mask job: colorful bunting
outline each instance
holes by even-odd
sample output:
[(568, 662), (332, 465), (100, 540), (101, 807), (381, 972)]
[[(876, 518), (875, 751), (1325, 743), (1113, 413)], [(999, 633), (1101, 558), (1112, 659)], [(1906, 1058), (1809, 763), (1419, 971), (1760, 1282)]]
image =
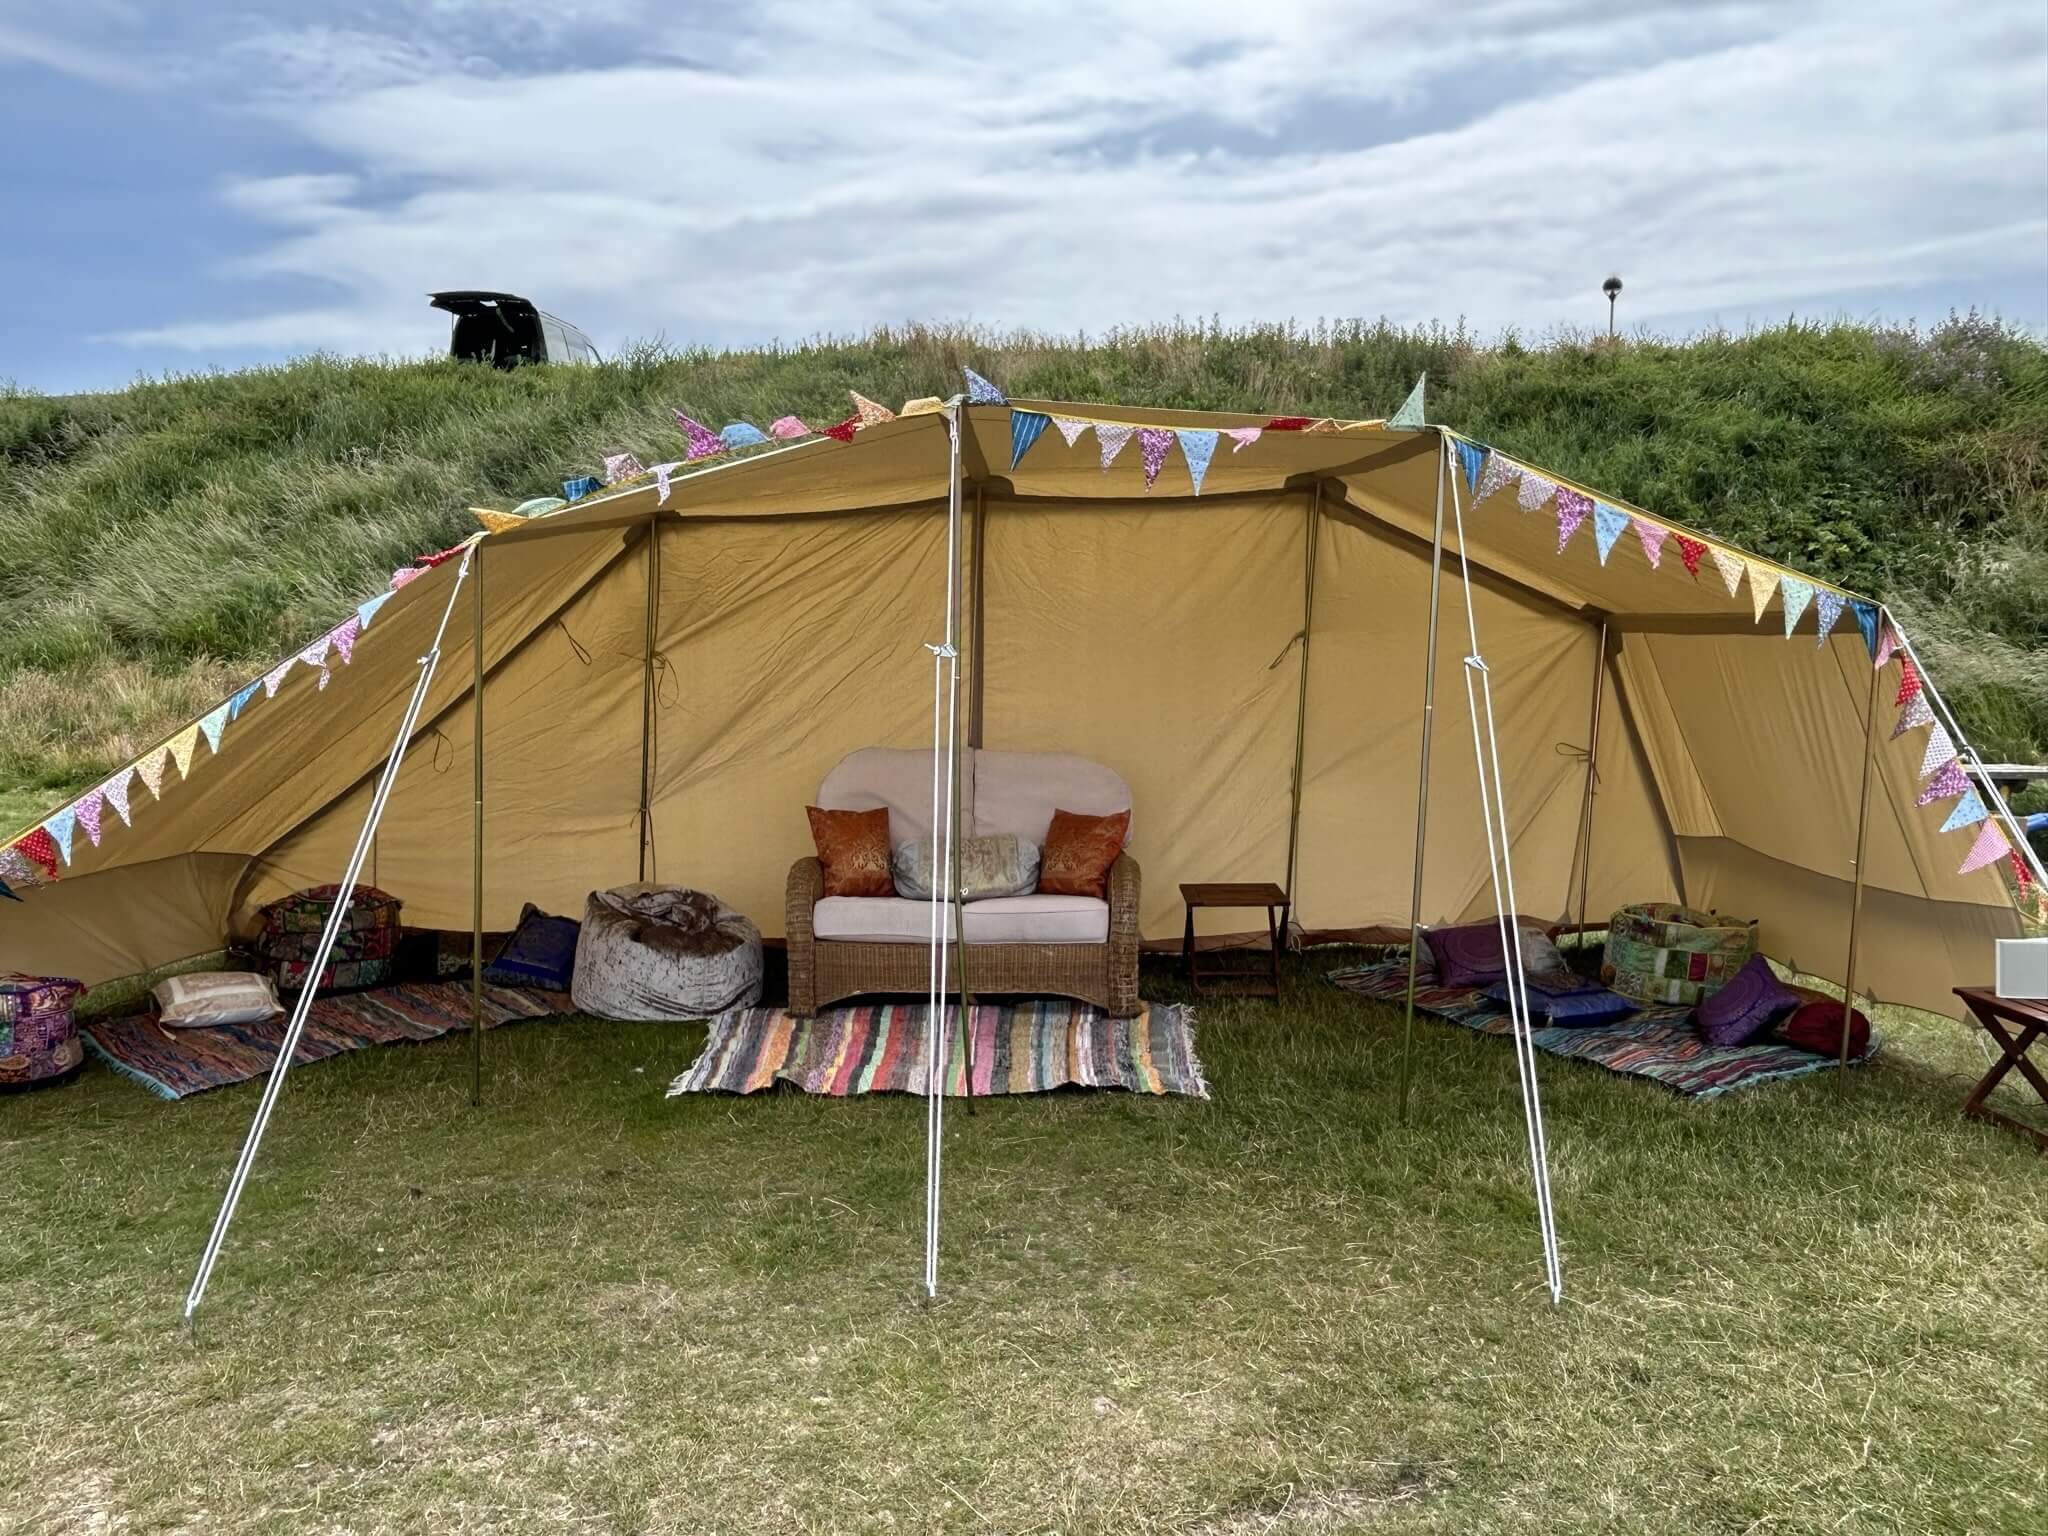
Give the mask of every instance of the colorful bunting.
[(1425, 426), (1425, 395), (1426, 371), (1418, 380), (1410, 393), (1394, 414), (1386, 419), (1385, 426), (1391, 429), (1406, 430), (1417, 430)]
[(635, 455), (629, 451), (603, 457), (605, 483), (609, 485), (644, 474), (643, 467)]
[(1984, 868), (2005, 857), (2011, 850), (2011, 845), (1996, 820), (1986, 819), (1971, 849), (1959, 869), (1959, 873), (1968, 874)]
[(849, 444), (863, 423), (856, 414), (830, 426), (820, 429), (824, 435)]
[(169, 756), (179, 769), (181, 779), (189, 777), (189, 771), (199, 738), (199, 726), (195, 723), (186, 727), (167, 744)]
[(718, 436), (728, 450), (754, 446), (769, 442), (769, 437), (758, 428), (745, 421), (735, 421), (720, 429)]
[(682, 467), (682, 463), (673, 461), (653, 467), (657, 491), (657, 506), (664, 506), (671, 495), (673, 473)]
[(1818, 590), (1815, 597), (1816, 620), (1818, 633), (1817, 644), (1824, 644), (1848, 602), (1843, 595), (1830, 589), (1823, 588)]
[(1951, 757), (1921, 789), (1915, 802), (1923, 808), (1937, 800), (1952, 799), (1969, 792), (1971, 788), (1968, 777), (1959, 758)]
[(1923, 780), (1945, 766), (1957, 762), (1957, 751), (1945, 727), (1937, 721), (1932, 727), (1918, 776)]
[(221, 739), (228, 721), (228, 705), (221, 704), (200, 719), (199, 728), (214, 755), (218, 754)]
[(1705, 543), (1681, 534), (1674, 536), (1679, 547), (1682, 563), (1690, 575), (1697, 581), (1702, 557), (1707, 553), (1708, 547)]
[(1203, 480), (1214, 454), (1219, 436), (1219, 431), (1206, 429), (1180, 429), (1177, 434), (1183, 454), (1188, 466), (1195, 495), (1199, 496)]
[(101, 843), (101, 817), (104, 798), (101, 790), (94, 789), (78, 800), (75, 805), (78, 825), (84, 828), (92, 845), (96, 847)]
[(1779, 586), (1784, 632), (1788, 639), (1792, 634), (1799, 619), (1815, 595), (1815, 587), (1805, 580), (1788, 575), (1782, 575), (1779, 580)]
[(47, 831), (39, 825), (19, 838), (13, 846), (22, 856), (40, 869), (45, 878), (55, 878), (58, 866), (58, 855), (55, 845)]
[(691, 462), (722, 453), (725, 449), (725, 445), (718, 435), (680, 410), (672, 411), (676, 425), (685, 437), (688, 449), (685, 460)]
[(969, 404), (986, 405), (1001, 405), (1007, 403), (1007, 398), (995, 384), (972, 369), (963, 366), (962, 370), (967, 386), (967, 400)]
[(329, 637), (335, 650), (344, 665), (351, 664), (353, 647), (360, 633), (360, 622), (352, 616), (330, 632)]
[(1604, 566), (1611, 550), (1629, 524), (1629, 516), (1602, 502), (1595, 502), (1594, 509), (1595, 536), (1600, 563)]
[(1883, 624), (1876, 648), (1874, 665), (1881, 669), (1900, 648), (1900, 637), (1895, 627), (1887, 621)]
[(1630, 519), (1652, 570), (1659, 568), (1662, 552), (1669, 530), (1662, 526), (1638, 517)]
[(51, 815), (40, 827), (60, 853), (64, 864), (68, 866), (72, 861), (72, 844), (76, 817), (75, 808), (67, 807)]
[(1053, 423), (1070, 449), (1090, 425), (1087, 421), (1064, 417), (1054, 417)]
[(1038, 440), (1052, 419), (1044, 413), (1025, 410), (1012, 410), (1010, 417), (1012, 440), (1012, 458), (1010, 467), (1014, 472), (1023, 454)]
[(1894, 702), (1894, 707), (1902, 707), (1922, 690), (1923, 680), (1911, 657), (1902, 658), (1900, 683)]
[(1951, 811), (1940, 829), (1943, 834), (1977, 824), (1988, 817), (1989, 812), (1978, 792), (1972, 787), (1966, 787), (1962, 797)]
[(136, 767), (137, 774), (156, 800), (161, 798), (161, 789), (169, 756), (169, 747), (165, 745), (158, 747), (137, 762)]
[(1558, 486), (1555, 491), (1555, 511), (1558, 531), (1557, 548), (1561, 553), (1571, 538), (1593, 510), (1592, 498), (1568, 487)]
[(586, 475), (562, 482), (562, 492), (565, 500), (573, 502), (602, 488), (602, 483), (596, 477)]
[(2018, 848), (2010, 849), (2009, 857), (2019, 898), (2024, 902), (2034, 881), (2031, 869)]
[(1896, 740), (1909, 729), (1929, 726), (1935, 723), (1932, 710), (1924, 695), (1916, 695), (1909, 701), (1893, 731), (1890, 739)]
[(273, 698), (296, 658), (289, 658), (278, 665), (261, 679), (266, 698)]
[(356, 611), (359, 629), (367, 629), (377, 613), (389, 599), (391, 595), (389, 591), (379, 594), (359, 605)]
[(389, 584), (390, 590), (395, 591), (403, 588), (425, 573), (423, 568), (416, 566), (408, 566), (394, 571)]
[(1137, 430), (1147, 490), (1151, 490), (1175, 440), (1175, 433), (1170, 429), (1145, 427)]
[(950, 417), (945, 401), (935, 396), (908, 399), (897, 415), (906, 418), (928, 414), (946, 414)]
[(111, 805), (124, 825), (132, 825), (130, 814), (129, 791), (134, 770), (132, 765), (123, 768), (101, 786), (99, 792), (107, 805)]
[(260, 686), (260, 682), (253, 682), (246, 685), (228, 700), (228, 718), (231, 723), (236, 719), (253, 698)]
[(1554, 482), (1532, 470), (1523, 469), (1518, 492), (1518, 503), (1524, 512), (1535, 511), (1559, 489)]
[(1489, 450), (1484, 472), (1474, 495), (1475, 504), (1484, 501), (1490, 496), (1503, 489), (1517, 477), (1518, 471), (1513, 462), (1496, 450)]
[(17, 885), (31, 886), (45, 883), (46, 874), (36, 869), (21, 852), (18, 846), (10, 846), (0, 850), (0, 878)]
[(800, 418), (792, 414), (777, 419), (770, 424), (769, 433), (773, 438), (785, 440), (799, 438), (810, 435), (812, 431)]
[(1728, 595), (1732, 598), (1740, 588), (1744, 573), (1744, 563), (1741, 558), (1717, 546), (1709, 546), (1709, 553), (1723, 581)]
[(1755, 560), (1745, 559), (1743, 563), (1749, 579), (1755, 622), (1760, 622), (1780, 579), (1780, 573), (1775, 569)]
[(1113, 461), (1130, 440), (1136, 429), (1128, 425), (1097, 423), (1096, 434), (1100, 451), (1100, 465), (1104, 473), (1108, 471)]
[(1265, 425), (1263, 431), (1302, 431), (1308, 429), (1312, 419), (1304, 416), (1283, 416), (1271, 418)]
[(1239, 427), (1224, 430), (1224, 435), (1233, 440), (1233, 453), (1239, 452), (1258, 441), (1264, 429), (1257, 427)]
[(1468, 491), (1476, 500), (1478, 483), (1487, 454), (1486, 447), (1460, 438), (1452, 441), (1466, 480)]
[(895, 412), (849, 389), (848, 393), (854, 407), (855, 416), (862, 427), (874, 426), (895, 420)]
[(1862, 633), (1867, 650), (1875, 657), (1878, 643), (1878, 610), (1874, 605), (1859, 599), (1850, 599), (1849, 605), (1859, 629)]

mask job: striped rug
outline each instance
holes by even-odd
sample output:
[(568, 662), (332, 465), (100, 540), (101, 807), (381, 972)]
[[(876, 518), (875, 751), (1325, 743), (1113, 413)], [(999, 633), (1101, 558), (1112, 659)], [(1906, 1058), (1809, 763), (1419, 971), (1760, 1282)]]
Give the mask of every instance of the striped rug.
[[(1183, 1005), (1147, 1005), (1132, 1019), (1114, 1019), (1087, 1005), (1069, 1002), (1030, 1002), (974, 1007), (974, 1097), (1042, 1092), (1066, 1086), (1125, 1089), (1137, 1094), (1210, 1097), (1194, 1048), (1191, 1011)], [(712, 1091), (749, 1094), (783, 1080), (816, 1095), (844, 1097), (873, 1092), (926, 1093), (926, 1006), (921, 1003), (834, 1007), (806, 1021), (774, 1008), (735, 1010), (713, 1020), (705, 1047), (694, 1063), (671, 1083), (667, 1096)], [(945, 1014), (953, 1029), (945, 1092), (951, 1097), (967, 1094), (967, 1062), (957, 1005)]]

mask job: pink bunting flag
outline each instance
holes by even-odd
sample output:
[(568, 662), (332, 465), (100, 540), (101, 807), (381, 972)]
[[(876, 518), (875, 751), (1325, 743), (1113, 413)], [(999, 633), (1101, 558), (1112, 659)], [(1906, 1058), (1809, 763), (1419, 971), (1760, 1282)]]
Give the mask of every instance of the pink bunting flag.
[(1881, 669), (1899, 648), (1899, 637), (1893, 626), (1888, 622), (1883, 624), (1873, 664)]
[(1555, 508), (1558, 532), (1557, 550), (1561, 553), (1571, 538), (1591, 513), (1593, 505), (1591, 498), (1568, 487), (1558, 486), (1555, 491)]
[(405, 587), (424, 573), (424, 569), (417, 566), (408, 566), (394, 571), (389, 584), (394, 591)]
[(1641, 517), (1632, 518), (1632, 524), (1652, 569), (1658, 568), (1661, 555), (1669, 530), (1660, 525), (1649, 522)]
[(78, 800), (74, 807), (78, 826), (83, 827), (92, 845), (98, 847), (101, 840), (101, 820), (104, 798), (102, 789), (94, 789)]
[(1957, 751), (1948, 733), (1943, 725), (1936, 723), (1931, 731), (1918, 776), (1924, 779), (1945, 765), (1955, 761), (1957, 757)]
[(798, 417), (792, 414), (777, 419), (770, 424), (768, 431), (773, 438), (788, 440), (811, 435), (811, 429)]
[(1523, 511), (1534, 511), (1553, 495), (1557, 489), (1556, 483), (1530, 469), (1522, 472), (1518, 494), (1518, 502)]
[(129, 791), (134, 770), (132, 765), (121, 769), (101, 787), (100, 791), (106, 803), (112, 806), (124, 825), (132, 825), (130, 816)]
[(1923, 786), (1916, 799), (1916, 805), (1924, 807), (1937, 800), (1958, 798), (1970, 788), (1969, 780), (1959, 758), (1951, 757), (1938, 773)]
[(1138, 435), (1145, 476), (1145, 484), (1148, 491), (1152, 488), (1176, 439), (1176, 435), (1171, 429), (1153, 428), (1139, 428)]
[(1056, 416), (1051, 419), (1067, 445), (1071, 448), (1088, 428), (1090, 423), (1084, 420)]
[(679, 410), (671, 412), (677, 425), (685, 437), (688, 449), (686, 460), (692, 462), (724, 452), (725, 446), (722, 439), (709, 428)]
[(273, 698), (296, 658), (291, 658), (281, 663), (265, 675), (262, 680), (266, 698)]
[(1263, 433), (1263, 427), (1241, 427), (1224, 430), (1222, 434), (1233, 441), (1233, 453), (1240, 452), (1245, 448), (1257, 442)]
[(1969, 874), (1993, 864), (2011, 852), (2011, 845), (1996, 820), (1988, 820), (1983, 823), (1978, 836), (1958, 871), (1962, 874)]
[(351, 664), (353, 646), (359, 636), (361, 629), (359, 618), (352, 616), (328, 634), (328, 639), (344, 665)]
[(1133, 426), (1104, 423), (1098, 423), (1096, 433), (1100, 451), (1100, 463), (1102, 471), (1107, 472), (1114, 460), (1127, 444), (1136, 430)]
[(1890, 739), (1896, 739), (1910, 729), (1934, 724), (1934, 715), (1926, 697), (1917, 693), (1908, 703), (1895, 726)]

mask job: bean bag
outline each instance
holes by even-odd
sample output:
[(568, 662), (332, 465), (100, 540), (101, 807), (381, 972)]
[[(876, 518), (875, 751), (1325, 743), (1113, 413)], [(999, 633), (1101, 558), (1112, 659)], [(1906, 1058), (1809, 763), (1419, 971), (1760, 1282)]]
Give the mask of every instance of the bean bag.
[(709, 893), (668, 886), (635, 884), (589, 894), (576, 950), (571, 996), (576, 1009), (604, 1018), (630, 1020), (695, 1020), (759, 1002), (762, 986), (762, 944), (757, 927)]

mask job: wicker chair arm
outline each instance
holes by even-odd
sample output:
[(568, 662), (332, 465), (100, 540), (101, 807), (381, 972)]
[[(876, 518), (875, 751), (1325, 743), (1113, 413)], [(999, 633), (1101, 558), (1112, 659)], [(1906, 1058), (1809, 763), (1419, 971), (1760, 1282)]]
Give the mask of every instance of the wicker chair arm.
[(823, 874), (820, 859), (812, 856), (798, 859), (791, 867), (786, 887), (785, 931), (788, 941), (793, 944), (799, 940), (810, 941), (813, 937), (813, 909), (823, 894)]
[(1134, 1016), (1140, 1006), (1138, 994), (1139, 916), (1141, 889), (1141, 871), (1137, 860), (1123, 852), (1112, 865), (1109, 876), (1109, 1012), (1116, 1017)]

